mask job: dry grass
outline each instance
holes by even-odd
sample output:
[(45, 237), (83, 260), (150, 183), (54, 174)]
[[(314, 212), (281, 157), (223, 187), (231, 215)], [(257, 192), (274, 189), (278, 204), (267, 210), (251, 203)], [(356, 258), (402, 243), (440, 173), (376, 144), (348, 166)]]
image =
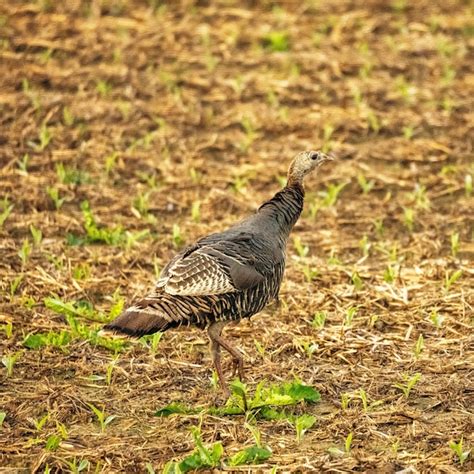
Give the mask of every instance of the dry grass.
[[(447, 443), (464, 437), (465, 449), (473, 448), (473, 204), (468, 185), (474, 174), (472, 155), (472, 33), (467, 2), (382, 2), (284, 2), (273, 8), (273, 2), (173, 2), (168, 6), (136, 1), (48, 2), (2, 2), (0, 38), (0, 199), (0, 213), (14, 206), (0, 230), (1, 322), (4, 326), (0, 342), (2, 357), (20, 354), (9, 378), (4, 367), (0, 373), (0, 411), (7, 413), (0, 432), (0, 464), (8, 472), (70, 471), (67, 462), (86, 459), (94, 472), (144, 472), (148, 462), (158, 471), (171, 458), (181, 458), (193, 450), (189, 426), (199, 424), (199, 416), (155, 418), (154, 410), (175, 400), (194, 406), (214, 403), (206, 336), (198, 330), (187, 329), (164, 334), (155, 355), (138, 343), (121, 353), (108, 386), (103, 378), (114, 353), (78, 337), (63, 348), (26, 349), (23, 344), (26, 334), (69, 329), (64, 317), (44, 307), (44, 298), (56, 295), (65, 301), (85, 300), (107, 313), (116, 289), (128, 300), (152, 287), (155, 265), (161, 268), (181, 244), (225, 227), (250, 212), (275, 192), (293, 154), (303, 149), (325, 147), (339, 156), (339, 161), (308, 181), (306, 210), (294, 233), (310, 251), (302, 258), (290, 244), (289, 262), (281, 294), (283, 304), (227, 330), (227, 335), (245, 351), (249, 382), (290, 380), (295, 376), (321, 391), (322, 402), (304, 409), (317, 417), (317, 423), (299, 444), (289, 422), (259, 422), (263, 440), (274, 452), (263, 470), (349, 472), (453, 472), (474, 470), (472, 455), (461, 467)], [(84, 235), (80, 203), (86, 199), (102, 225), (151, 233), (134, 245), (67, 245), (66, 234)], [(202, 417), (203, 441), (222, 440), (227, 457), (253, 442), (242, 417)], [(328, 185), (346, 183), (336, 202), (311, 214)], [(102, 434), (88, 402), (116, 416)], [(407, 398), (393, 385), (419, 371), (421, 379)], [(342, 447), (347, 434), (354, 433), (351, 453), (336, 457), (327, 448)], [(45, 450), (46, 439), (62, 430), (61, 442), (57, 450)], [(323, 328), (312, 326), (313, 314), (324, 310), (327, 317)], [(61, 165), (88, 174), (70, 177), (61, 180)], [(463, 275), (446, 290), (444, 279), (460, 269)], [(56, 209), (47, 188), (56, 188), (63, 205)], [(43, 240), (34, 247), (30, 227), (42, 230)], [(459, 252), (452, 256), (451, 235), (459, 235)], [(183, 243), (172, 240), (173, 225), (178, 223)], [(39, 431), (33, 423), (47, 413), (50, 417)], [(370, 405), (365, 411), (358, 394), (363, 389)], [(433, 310), (444, 318), (439, 328), (433, 323)], [(346, 316), (349, 308), (358, 309), (351, 323)], [(347, 408), (340, 407), (343, 394), (350, 394)], [(421, 334), (425, 347), (414, 354)], [(357, 179), (370, 183), (365, 194)], [(200, 201), (200, 215), (190, 211)], [(90, 328), (95, 323), (78, 318)], [(265, 349), (258, 352), (254, 339)]]

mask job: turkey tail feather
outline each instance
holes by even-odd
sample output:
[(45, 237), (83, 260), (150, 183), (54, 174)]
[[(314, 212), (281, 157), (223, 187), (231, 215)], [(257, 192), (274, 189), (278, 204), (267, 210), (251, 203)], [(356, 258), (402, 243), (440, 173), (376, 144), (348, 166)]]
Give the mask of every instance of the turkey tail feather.
[(150, 306), (141, 307), (138, 305), (129, 307), (119, 315), (116, 319), (104, 326), (103, 330), (126, 334), (132, 336), (139, 337), (161, 331), (164, 331), (173, 325), (169, 317), (162, 312)]

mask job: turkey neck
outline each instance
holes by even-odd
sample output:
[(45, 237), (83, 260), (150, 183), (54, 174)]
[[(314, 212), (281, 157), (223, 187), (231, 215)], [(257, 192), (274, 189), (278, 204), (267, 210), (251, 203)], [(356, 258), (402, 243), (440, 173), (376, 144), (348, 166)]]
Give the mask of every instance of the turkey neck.
[(264, 218), (270, 224), (277, 227), (275, 230), (286, 240), (299, 217), (303, 209), (304, 195), (305, 193), (303, 185), (299, 182), (289, 182), (288, 185), (278, 192), (269, 200), (263, 204), (258, 210), (258, 215)]

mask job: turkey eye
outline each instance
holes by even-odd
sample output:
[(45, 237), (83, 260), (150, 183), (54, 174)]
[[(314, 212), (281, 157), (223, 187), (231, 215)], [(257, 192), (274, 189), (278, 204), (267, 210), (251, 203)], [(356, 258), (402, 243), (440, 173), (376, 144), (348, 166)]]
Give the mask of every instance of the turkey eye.
[(311, 158), (313, 161), (317, 159), (319, 156), (319, 154), (317, 153), (313, 153), (315, 154), (312, 154)]

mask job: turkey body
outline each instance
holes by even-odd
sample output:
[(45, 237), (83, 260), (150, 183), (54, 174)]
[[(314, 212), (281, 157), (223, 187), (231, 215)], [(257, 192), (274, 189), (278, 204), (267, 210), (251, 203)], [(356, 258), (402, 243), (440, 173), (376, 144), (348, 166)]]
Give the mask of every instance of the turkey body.
[(290, 232), (302, 212), (304, 199), (303, 179), (310, 172), (332, 158), (320, 152), (310, 151), (298, 154), (289, 167), (287, 185), (261, 206), (256, 213), (222, 232), (204, 237), (175, 256), (164, 268), (152, 292), (126, 309), (118, 318), (106, 325), (104, 329), (139, 337), (186, 324), (207, 329), (211, 344), (211, 354), (223, 390), (229, 394), (221, 366), (220, 351), (223, 347), (231, 356), (241, 379), (243, 378), (243, 357), (221, 334), (226, 323), (249, 317), (261, 311), (268, 303), (277, 298), (285, 269), (286, 245)]
[(185, 325), (193, 325), (205, 329), (214, 323), (234, 321), (249, 317), (259, 312), (271, 301), (277, 299), (285, 267), (286, 245), (290, 231), (302, 211), (304, 194), (302, 187), (284, 189), (260, 207), (256, 214), (247, 218), (225, 231), (204, 237), (174, 257), (163, 270), (153, 292), (130, 307), (104, 328), (137, 337)]

